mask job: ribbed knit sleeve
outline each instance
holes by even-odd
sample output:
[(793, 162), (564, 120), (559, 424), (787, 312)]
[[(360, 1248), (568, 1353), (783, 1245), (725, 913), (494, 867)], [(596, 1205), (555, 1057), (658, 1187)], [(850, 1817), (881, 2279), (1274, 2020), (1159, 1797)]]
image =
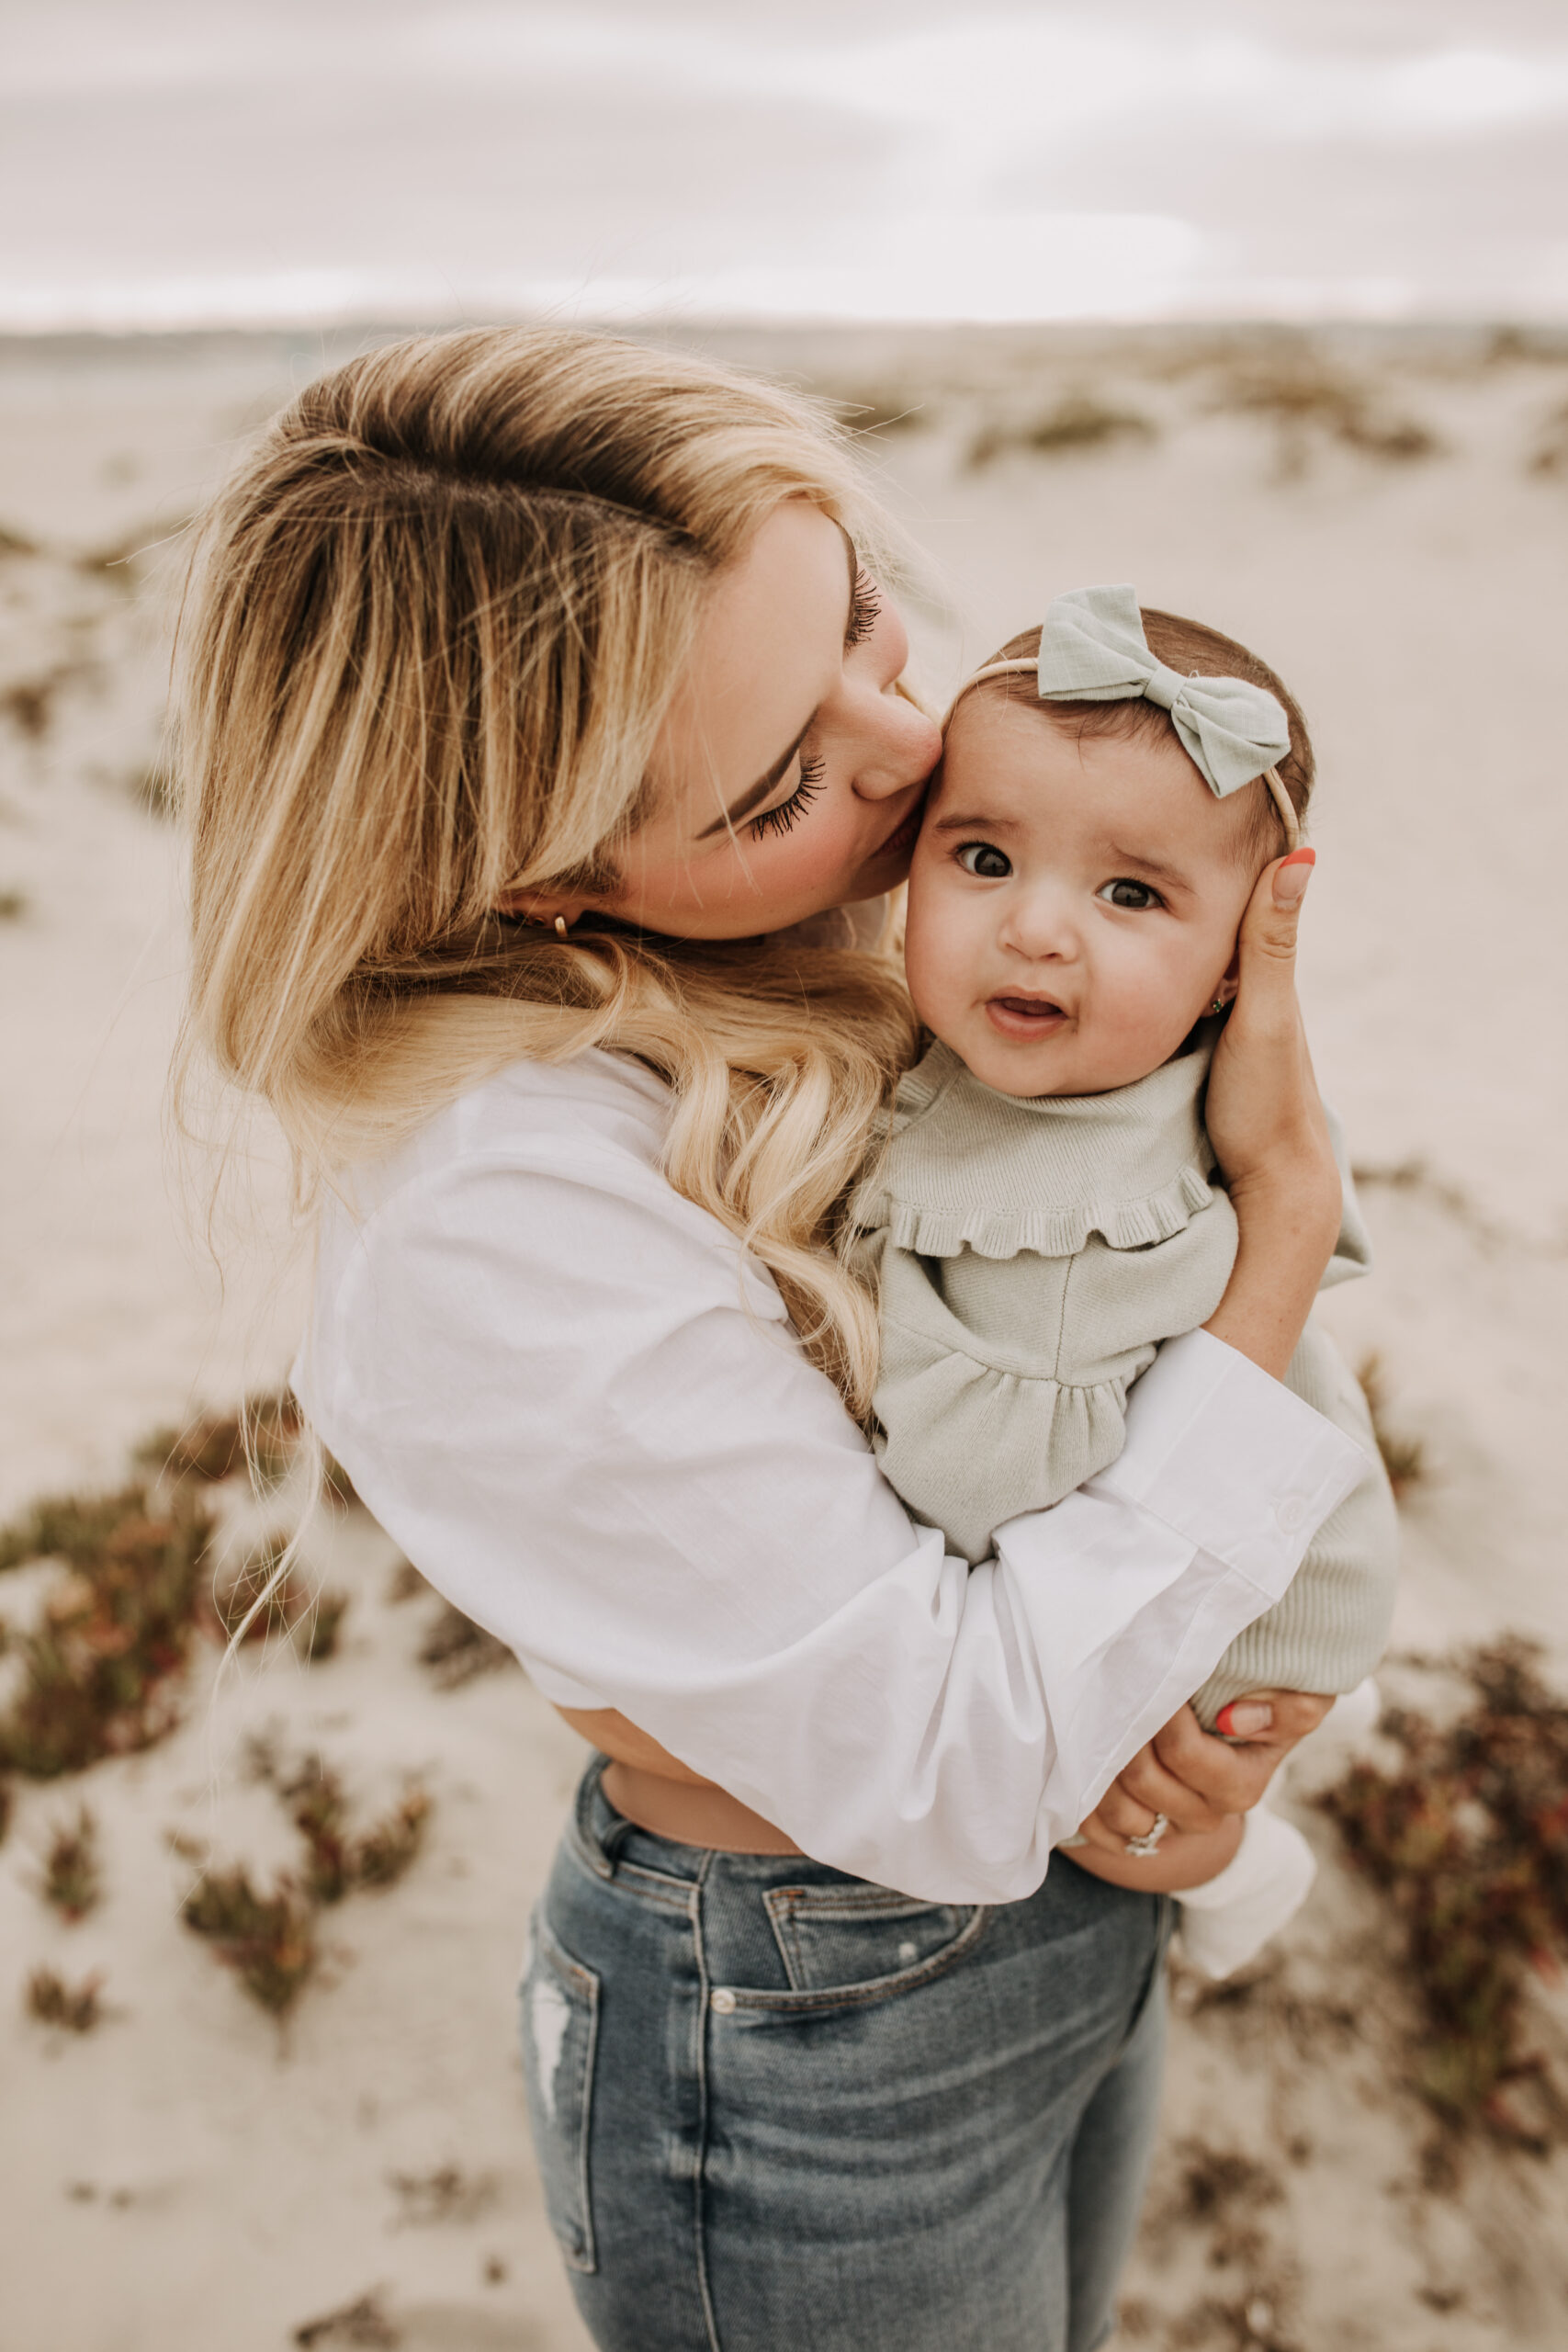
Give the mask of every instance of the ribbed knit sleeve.
[(1287, 1374), (1286, 1384), (1298, 1396), (1355, 1441), (1367, 1457), (1361, 1480), (1317, 1532), (1292, 1582), (1281, 1599), (1235, 1639), (1192, 1702), (1206, 1729), (1227, 1702), (1257, 1690), (1284, 1689), (1337, 1695), (1353, 1690), (1375, 1668), (1386, 1645), (1396, 1593), (1399, 1549), (1397, 1512), (1361, 1387), (1327, 1333), (1309, 1323)]

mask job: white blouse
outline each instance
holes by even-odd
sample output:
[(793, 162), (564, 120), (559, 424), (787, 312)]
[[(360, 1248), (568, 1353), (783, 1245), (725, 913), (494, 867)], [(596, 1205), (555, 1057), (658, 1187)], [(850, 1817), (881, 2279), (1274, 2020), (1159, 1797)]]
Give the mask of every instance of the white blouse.
[(521, 1061), (453, 1102), (325, 1213), (311, 1327), (293, 1377), (309, 1416), (376, 1516), (437, 1589), (513, 1648), (547, 1699), (576, 1708), (613, 1707), (828, 1863), (933, 1901), (1001, 1901), (1023, 1897), (1123, 1764), (1201, 1683), (1235, 1636), (1280, 1598), (1314, 1532), (1364, 1469), (1357, 1445), (1248, 1361), (1201, 1331), (1171, 1341), (1134, 1390), (1116, 1464), (1052, 1510), (1013, 1520), (973, 1571), (906, 1513), (830, 1384), (800, 1352), (773, 1280), (712, 1216), (675, 1193), (658, 1170), (670, 1100), (660, 1081), (622, 1058), (591, 1052), (561, 1069)]

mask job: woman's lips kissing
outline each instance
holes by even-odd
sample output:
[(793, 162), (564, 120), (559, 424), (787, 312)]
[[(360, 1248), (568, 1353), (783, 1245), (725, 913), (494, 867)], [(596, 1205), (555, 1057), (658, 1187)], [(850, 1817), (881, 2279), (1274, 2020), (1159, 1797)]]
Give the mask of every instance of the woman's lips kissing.
[(919, 831), (924, 807), (925, 793), (923, 788), (917, 795), (908, 811), (874, 854), (877, 860), (896, 855), (900, 856), (912, 853)]
[(1013, 1040), (1033, 1042), (1056, 1033), (1066, 1022), (1068, 1016), (1057, 1002), (1043, 996), (1011, 994), (996, 996), (987, 1001), (985, 1011), (992, 1026), (1003, 1035)]

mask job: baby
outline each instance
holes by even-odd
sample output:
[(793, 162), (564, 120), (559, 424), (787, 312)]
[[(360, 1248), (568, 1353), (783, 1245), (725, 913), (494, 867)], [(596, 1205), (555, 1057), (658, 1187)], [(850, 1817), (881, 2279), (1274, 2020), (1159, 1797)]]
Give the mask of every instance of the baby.
[[(1201, 1114), (1210, 1057), (1236, 981), (1237, 927), (1263, 865), (1296, 845), (1314, 769), (1301, 711), (1274, 673), (1240, 645), (1199, 624), (1140, 608), (1130, 586), (1075, 590), (965, 684), (954, 707), (909, 877), (906, 959), (913, 1001), (934, 1042), (899, 1087), (888, 1136), (852, 1204), (853, 1259), (878, 1290), (883, 1345), (874, 1430), (885, 1470), (909, 1508), (973, 1564), (987, 1555), (997, 1525), (1056, 1501), (1120, 1454), (1127, 1393), (1165, 1339), (1201, 1327), (1219, 1306), (1236, 1253), (1236, 1216), (1218, 1180)], [(1395, 1510), (1359, 1387), (1326, 1336), (1310, 1324), (1289, 1370), (1289, 1385), (1365, 1446), (1366, 1477), (1320, 1530), (1286, 1596), (1235, 1641), (1192, 1702), (1203, 1725), (1226, 1730), (1225, 1705), (1250, 1690), (1349, 1692), (1375, 1665), (1386, 1638), (1396, 1575)], [(1306, 1843), (1277, 1815), (1255, 1811), (1182, 1890), (1188, 1957), (1216, 1976), (1240, 1964), (1300, 1905), (1314, 1871)], [(1325, 1285), (1362, 1271), (1368, 1247), (1344, 1160), (1344, 1224)], [(1085, 1850), (1097, 1872), (1132, 1885), (1159, 1831), (1120, 1860)]]

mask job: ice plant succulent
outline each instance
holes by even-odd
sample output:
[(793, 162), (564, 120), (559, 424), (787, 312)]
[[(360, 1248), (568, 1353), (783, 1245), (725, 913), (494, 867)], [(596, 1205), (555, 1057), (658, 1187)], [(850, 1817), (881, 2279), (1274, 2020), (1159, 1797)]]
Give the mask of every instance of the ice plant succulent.
[(1521, 2005), (1527, 1966), (1551, 1974), (1568, 1944), (1568, 1705), (1540, 1681), (1533, 1645), (1516, 1639), (1477, 1650), (1463, 1662), (1474, 1701), (1446, 1728), (1412, 1711), (1393, 1710), (1382, 1727), (1404, 1751), (1404, 1768), (1390, 1772), (1361, 1761), (1318, 1801), (1338, 1826), (1353, 1860), (1393, 1899), (1404, 1925), (1410, 1974), (1425, 2016), (1415, 2079), (1423, 2095), (1445, 2120), (1461, 2126), (1483, 2120), (1506, 2139), (1533, 2141), (1541, 2135), (1516, 2112), (1512, 2089), (1538, 2069), (1521, 2048)]

